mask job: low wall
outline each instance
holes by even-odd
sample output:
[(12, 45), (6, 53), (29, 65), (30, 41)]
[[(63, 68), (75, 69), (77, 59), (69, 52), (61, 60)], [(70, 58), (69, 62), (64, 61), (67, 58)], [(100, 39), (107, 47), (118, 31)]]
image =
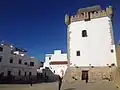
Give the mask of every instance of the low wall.
[(88, 69), (89, 82), (103, 80), (111, 80), (111, 75), (110, 77), (111, 71), (112, 69), (109, 67), (93, 67), (95, 68), (87, 67), (81, 67), (77, 68), (73, 67), (69, 67), (66, 72), (66, 73), (64, 77), (64, 81), (67, 82), (73, 82), (77, 80), (81, 80), (82, 78), (81, 79), (82, 75), (82, 70), (87, 69)]

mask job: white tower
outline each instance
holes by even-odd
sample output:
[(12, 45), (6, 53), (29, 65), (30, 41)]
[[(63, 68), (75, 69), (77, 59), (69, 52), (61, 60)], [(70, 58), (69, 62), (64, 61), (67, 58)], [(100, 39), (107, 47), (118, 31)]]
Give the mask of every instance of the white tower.
[(67, 38), (68, 36), (68, 59), (70, 62), (70, 66), (90, 66), (88, 65), (95, 66), (105, 66), (113, 64), (116, 65), (116, 54), (114, 40), (113, 36), (112, 23), (112, 16), (113, 12), (112, 11), (112, 7), (110, 6), (105, 9), (106, 10), (101, 10), (101, 7), (99, 6), (92, 6), (94, 7), (83, 8), (79, 10), (75, 16), (70, 16), (66, 15), (65, 20), (66, 23), (68, 27), (67, 34), (68, 34)]

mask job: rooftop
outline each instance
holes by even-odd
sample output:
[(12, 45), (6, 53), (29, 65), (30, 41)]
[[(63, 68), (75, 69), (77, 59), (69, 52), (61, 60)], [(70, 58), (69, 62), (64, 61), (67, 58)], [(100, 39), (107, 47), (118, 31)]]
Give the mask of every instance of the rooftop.
[(78, 12), (82, 13), (85, 12), (96, 11), (100, 11), (101, 9), (100, 5), (97, 5), (89, 7), (79, 9)]

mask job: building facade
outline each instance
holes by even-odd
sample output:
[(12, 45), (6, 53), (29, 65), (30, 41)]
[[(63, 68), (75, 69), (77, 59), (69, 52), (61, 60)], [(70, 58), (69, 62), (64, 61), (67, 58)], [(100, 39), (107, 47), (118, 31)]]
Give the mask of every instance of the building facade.
[(64, 74), (67, 68), (68, 61), (67, 60), (67, 54), (65, 53), (61, 53), (61, 50), (56, 50), (55, 49), (54, 54), (47, 54), (45, 55), (45, 59), (44, 68), (47, 67), (56, 75), (59, 75), (60, 71), (63, 70)]
[(18, 48), (10, 44), (7, 44), (2, 42), (0, 45), (0, 75), (2, 72), (3, 76), (5, 76), (12, 75), (17, 77), (26, 76), (36, 76), (37, 74), (37, 69), (40, 65), (40, 63), (36, 58), (28, 56), (26, 53), (27, 52), (23, 49)]
[(76, 15), (72, 16), (66, 15), (65, 18), (65, 22), (67, 25), (67, 40), (68, 46), (67, 44), (68, 49), (68, 53), (67, 51), (68, 56), (67, 56), (69, 63), (69, 69), (66, 74), (66, 76), (65, 74), (66, 80), (85, 80), (86, 73), (90, 80), (97, 80), (110, 79), (111, 67), (112, 66), (117, 66), (116, 53), (114, 41), (113, 31), (112, 24), (112, 19), (113, 13), (111, 5), (104, 10), (103, 11), (99, 5), (95, 6), (79, 9)]
[(70, 64), (72, 66), (90, 66), (88, 65), (95, 66), (106, 66), (110, 65), (114, 63), (116, 66), (116, 54), (114, 40), (113, 36), (112, 21), (112, 7), (107, 7), (106, 10), (102, 10), (100, 6), (95, 6), (93, 7), (83, 8), (79, 10), (75, 16), (66, 16), (66, 22), (68, 26), (68, 49)]

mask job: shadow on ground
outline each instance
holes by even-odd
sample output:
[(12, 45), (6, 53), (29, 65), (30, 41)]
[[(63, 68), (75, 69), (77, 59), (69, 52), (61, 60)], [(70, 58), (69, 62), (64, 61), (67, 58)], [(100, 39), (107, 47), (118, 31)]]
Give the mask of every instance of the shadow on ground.
[(68, 89), (63, 89), (66, 90), (75, 90), (77, 88), (66, 88)]

